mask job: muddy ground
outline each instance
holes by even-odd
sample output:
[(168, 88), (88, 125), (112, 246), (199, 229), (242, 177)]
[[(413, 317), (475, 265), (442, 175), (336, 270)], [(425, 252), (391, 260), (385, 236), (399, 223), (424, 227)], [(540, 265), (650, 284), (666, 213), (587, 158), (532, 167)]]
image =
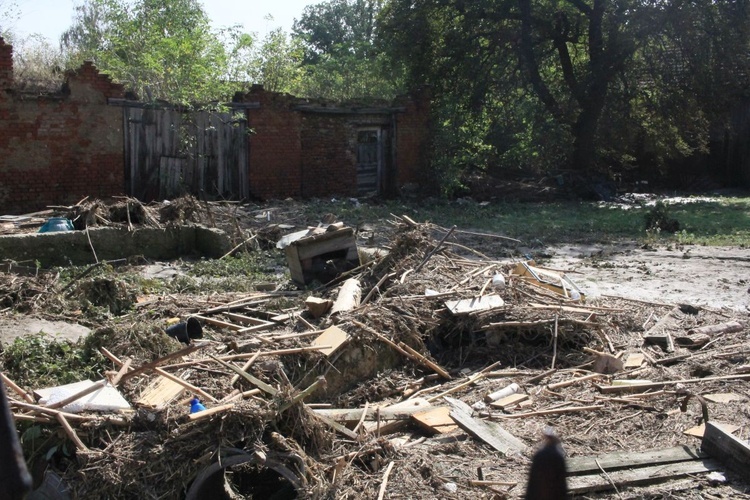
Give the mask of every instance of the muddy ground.
[[(343, 392), (316, 401), (343, 409), (398, 402), (412, 386), (431, 396), (452, 388), (496, 361), (507, 375), (480, 380), (450, 394), (470, 405), (483, 400), (485, 394), (515, 380), (530, 397), (531, 405), (488, 416), (528, 445), (522, 453), (501, 454), (461, 430), (435, 436), (414, 425), (383, 437), (367, 432), (357, 442), (336, 434), (317, 441), (290, 435), (280, 438), (284, 447), (300, 445), (309, 460), (311, 482), (317, 489), (304, 492), (314, 498), (376, 498), (382, 488), (385, 498), (431, 499), (436, 498), (521, 498), (530, 459), (545, 427), (556, 429), (570, 458), (616, 452), (632, 453), (680, 446), (697, 447), (701, 440), (683, 433), (701, 421), (701, 405), (691, 403), (682, 412), (679, 406), (686, 394), (669, 389), (642, 402), (603, 397), (590, 381), (552, 389), (549, 384), (563, 383), (589, 373), (591, 357), (582, 348), (608, 349), (606, 343), (592, 331), (574, 326), (587, 316), (561, 318), (559, 350), (551, 341), (552, 329), (503, 330), (491, 335), (479, 320), (466, 326), (450, 317), (445, 325), (433, 326), (446, 319), (442, 304), (420, 296), (426, 287), (442, 291), (479, 266), (456, 263), (471, 257), (437, 254), (423, 270), (386, 283), (369, 305), (338, 324), (352, 332), (350, 320), (360, 321), (390, 336), (429, 331), (434, 338), (424, 338), (423, 351), (452, 372), (452, 381), (436, 380), (430, 371), (409, 361), (388, 367)], [(674, 248), (641, 248), (635, 245), (565, 246), (516, 250), (509, 260), (509, 248), (484, 238), (457, 238), (454, 242), (479, 251), (492, 263), (519, 261), (527, 254), (544, 267), (567, 272), (588, 296), (584, 307), (591, 307), (603, 321), (612, 350), (621, 354), (644, 352), (656, 361), (681, 354), (689, 357), (666, 367), (652, 362), (627, 372), (627, 376), (655, 380), (675, 380), (733, 374), (748, 363), (747, 341), (750, 306), (750, 257), (745, 249), (689, 246)], [(145, 476), (158, 478), (152, 487), (154, 498), (180, 498), (194, 474), (183, 469), (200, 469), (202, 456), (216, 440), (232, 444), (239, 432), (247, 434), (245, 446), (258, 445), (261, 431), (252, 419), (273, 407), (268, 397), (245, 403), (223, 417), (195, 424), (185, 423), (185, 406), (175, 403), (146, 423), (142, 418), (121, 434), (104, 435), (100, 427), (83, 432), (100, 439), (112, 453), (82, 452), (78, 463), (68, 468), (65, 478), (84, 499), (92, 490), (113, 498), (136, 497), (149, 489), (139, 482)], [(750, 498), (750, 483), (734, 473), (721, 480), (697, 474), (647, 485), (583, 495), (588, 498)], [(677, 313), (673, 331), (678, 334), (696, 326), (734, 320), (743, 322), (744, 330), (716, 338), (704, 352), (679, 347), (673, 354), (643, 343), (641, 335), (677, 304), (698, 306), (699, 314)], [(729, 404), (710, 404), (711, 417), (725, 423), (737, 423), (741, 439), (748, 439), (750, 383), (743, 381), (711, 381), (689, 388), (701, 393), (730, 393), (737, 397)], [(142, 309), (124, 315), (133, 324), (159, 321), (234, 300), (231, 296), (172, 295), (153, 302), (149, 313)], [(26, 332), (67, 333), (55, 317), (34, 309), (23, 315), (7, 309), (0, 317), (0, 342)], [(530, 314), (529, 300), (552, 304), (555, 299), (510, 286), (503, 293), (512, 315), (492, 319), (536, 322), (541, 316)], [(293, 210), (285, 206), (256, 209), (245, 217), (246, 226), (258, 232), (268, 223), (263, 214), (272, 212), (291, 224), (288, 232), (317, 222), (288, 216)], [(227, 392), (225, 376), (215, 365), (195, 374), (191, 381), (215, 393)], [(172, 279), (180, 265), (153, 263), (127, 268), (157, 279)], [(328, 328), (330, 320), (305, 317), (308, 324), (286, 322), (274, 334), (293, 335), (308, 328)], [(597, 408), (568, 414), (517, 418), (512, 415), (570, 405)], [(293, 367), (306, 360), (280, 358), (286, 365), (262, 364), (255, 374), (275, 384), (277, 366)], [(206, 325), (206, 335), (219, 345), (231, 346), (251, 338), (233, 339), (224, 332)], [(479, 274), (460, 291), (467, 296), (477, 295), (490, 276)], [(380, 243), (388, 243), (393, 233), (384, 220), (372, 225)], [(393, 265), (412, 270), (421, 259), (427, 246)], [(146, 381), (128, 383), (122, 389), (130, 400), (138, 397)], [(516, 485), (474, 486), (480, 467), (482, 478)], [(175, 451), (186, 454), (178, 472), (169, 464)], [(195, 449), (186, 450), (179, 434), (194, 435)], [(455, 330), (464, 327), (477, 338), (456, 340)], [(557, 361), (558, 372), (530, 383)], [(376, 349), (379, 343), (362, 334), (365, 350)], [(308, 420), (300, 418), (291, 431), (307, 431)], [(372, 288), (380, 275), (375, 273), (363, 277)], [(384, 470), (394, 463), (389, 482), (384, 486)], [(306, 343), (285, 340), (279, 347), (295, 347)], [(374, 239), (360, 234), (362, 246)], [(441, 233), (428, 231), (436, 242)], [(291, 308), (301, 305), (289, 299)], [(159, 487), (173, 488), (164, 494)]]

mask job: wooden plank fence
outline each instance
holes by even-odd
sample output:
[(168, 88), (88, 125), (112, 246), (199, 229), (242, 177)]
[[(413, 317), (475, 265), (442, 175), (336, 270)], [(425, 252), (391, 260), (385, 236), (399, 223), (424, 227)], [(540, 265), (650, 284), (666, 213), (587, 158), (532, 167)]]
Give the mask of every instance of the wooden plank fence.
[(144, 201), (173, 198), (185, 194), (199, 195), (203, 193), (211, 197), (231, 199), (241, 199), (249, 197), (248, 171), (248, 129), (244, 111), (217, 112), (199, 111), (185, 111), (173, 108), (161, 108), (128, 105), (123, 107), (123, 130), (125, 141), (126, 186), (130, 195)]

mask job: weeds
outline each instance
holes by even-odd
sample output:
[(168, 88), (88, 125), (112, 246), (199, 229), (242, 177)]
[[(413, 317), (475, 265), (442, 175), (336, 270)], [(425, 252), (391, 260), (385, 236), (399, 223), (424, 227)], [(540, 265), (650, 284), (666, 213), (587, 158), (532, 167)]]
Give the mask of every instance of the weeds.
[(92, 347), (87, 339), (74, 343), (64, 340), (58, 340), (51, 336), (42, 333), (38, 333), (18, 338), (3, 351), (1, 356), (3, 369), (11, 379), (23, 386), (30, 387), (43, 387), (77, 382), (84, 379), (99, 379), (106, 368), (105, 358), (96, 350)]

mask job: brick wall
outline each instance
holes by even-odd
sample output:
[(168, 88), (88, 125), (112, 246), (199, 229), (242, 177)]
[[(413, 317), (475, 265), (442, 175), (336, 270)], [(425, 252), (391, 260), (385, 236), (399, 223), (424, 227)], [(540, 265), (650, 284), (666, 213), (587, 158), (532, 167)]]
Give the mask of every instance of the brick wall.
[(431, 96), (428, 88), (417, 90), (411, 95), (397, 99), (396, 104), (405, 107), (405, 112), (396, 114), (396, 126), (397, 130), (396, 145), (396, 169), (397, 184), (399, 188), (407, 183), (423, 185), (428, 177), (427, 172), (430, 160), (429, 155), (429, 104)]
[(0, 37), (0, 101), (4, 100), (6, 97), (7, 90), (13, 86), (13, 73), (12, 46), (5, 43), (2, 37)]
[[(66, 84), (56, 95), (26, 95), (13, 89), (12, 47), (0, 40), (0, 214), (23, 213), (41, 210), (50, 205), (69, 205), (85, 197), (102, 198), (126, 194), (122, 108), (107, 105), (108, 98), (123, 98), (123, 89), (89, 63), (66, 75)], [(427, 93), (399, 99), (393, 104), (396, 108), (380, 107), (374, 112), (366, 108), (314, 103), (288, 95), (265, 91), (258, 85), (240, 100), (260, 105), (246, 110), (249, 126), (255, 133), (248, 136), (248, 179), (250, 195), (262, 199), (300, 197), (357, 196), (356, 156), (358, 130), (374, 126), (381, 127), (392, 140), (386, 153), (389, 195), (405, 183), (420, 183), (426, 178), (429, 99)]]
[[(49, 205), (66, 205), (74, 203), (85, 197), (102, 198), (124, 194), (124, 172), (122, 118), (121, 108), (107, 106), (107, 97), (122, 97), (124, 89), (99, 72), (91, 63), (85, 63), (81, 68), (66, 75), (66, 91), (53, 95), (27, 95), (11, 90), (0, 103), (0, 212), (7, 214), (32, 212), (45, 209)], [(0, 44), (0, 82), (4, 75), (12, 74), (12, 59), (8, 68), (4, 54), (10, 54), (10, 46)]]
[(260, 108), (248, 110), (248, 124), (255, 132), (250, 138), (248, 173), (251, 194), (257, 198), (357, 196), (357, 135), (360, 130), (379, 126), (392, 138), (394, 125), (396, 138), (391, 142), (396, 152), (387, 147), (385, 173), (395, 177), (385, 184), (394, 187), (391, 192), (406, 183), (423, 183), (428, 162), (427, 150), (429, 107), (429, 94), (425, 92), (396, 99), (392, 113), (371, 113), (360, 108), (312, 102), (287, 95), (264, 91), (261, 87), (256, 87), (242, 99), (246, 102), (259, 102)]
[(319, 114), (305, 113), (302, 116), (302, 148), (303, 152), (302, 191), (305, 197), (319, 197), (352, 195), (356, 194), (356, 133), (343, 117)]
[(289, 95), (263, 91), (262, 87), (254, 87), (252, 91), (244, 97), (244, 101), (261, 103), (259, 109), (248, 109), (248, 125), (255, 132), (249, 136), (250, 145), (248, 157), (249, 169), (248, 175), (250, 195), (261, 199), (295, 197), (301, 196), (301, 180), (302, 158), (300, 129), (301, 115), (292, 109), (297, 100)]

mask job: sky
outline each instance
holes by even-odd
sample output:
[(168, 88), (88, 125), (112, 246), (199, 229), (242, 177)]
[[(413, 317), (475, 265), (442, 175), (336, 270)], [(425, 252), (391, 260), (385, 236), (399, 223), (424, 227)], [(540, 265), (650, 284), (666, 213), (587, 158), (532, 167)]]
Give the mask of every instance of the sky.
[[(239, 24), (244, 26), (245, 31), (257, 33), (261, 38), (270, 31), (278, 27), (290, 32), (294, 19), (300, 17), (306, 5), (320, 3), (320, 0), (200, 0), (215, 28)], [(36, 33), (42, 34), (55, 46), (60, 36), (71, 25), (75, 5), (81, 4), (83, 0), (18, 0), (13, 1), (1, 0), (0, 4), (15, 3), (20, 13), (20, 18), (13, 26), (12, 31), (21, 38)], [(269, 14), (274, 18), (270, 21), (265, 19)]]

